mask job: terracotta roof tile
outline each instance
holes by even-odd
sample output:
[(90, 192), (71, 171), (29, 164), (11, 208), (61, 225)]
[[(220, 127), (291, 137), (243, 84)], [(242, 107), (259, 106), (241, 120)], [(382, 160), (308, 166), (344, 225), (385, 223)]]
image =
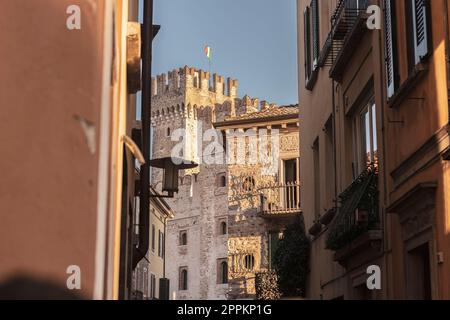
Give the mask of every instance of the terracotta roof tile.
[(298, 105), (289, 105), (287, 106), (272, 106), (268, 107), (263, 110), (257, 112), (242, 114), (238, 116), (232, 117), (228, 117), (225, 122), (229, 121), (250, 120), (254, 120), (263, 119), (276, 117), (281, 116), (287, 116), (291, 115), (294, 116), (298, 116), (299, 112), (299, 108)]

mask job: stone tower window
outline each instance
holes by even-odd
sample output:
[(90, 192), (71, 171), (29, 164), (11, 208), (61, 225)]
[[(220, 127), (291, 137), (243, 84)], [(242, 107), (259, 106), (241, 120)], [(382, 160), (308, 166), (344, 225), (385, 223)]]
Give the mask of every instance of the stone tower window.
[(227, 233), (227, 223), (224, 221), (223, 220), (220, 224), (220, 234), (222, 235), (226, 235)]
[(166, 130), (166, 136), (169, 137), (171, 136), (171, 130), (169, 126)]
[(179, 290), (188, 290), (188, 272), (187, 267), (181, 267), (179, 273)]
[(226, 187), (227, 182), (226, 175), (225, 173), (220, 173), (222, 174), (219, 174), (216, 181), (217, 181), (217, 186), (220, 187)]
[(217, 279), (217, 283), (220, 284), (224, 284), (228, 283), (228, 265), (227, 260), (225, 257), (224, 259), (220, 259), (218, 260)]
[(187, 244), (187, 231), (185, 230), (181, 231), (180, 232), (179, 245), (182, 246), (188, 245)]
[(254, 269), (255, 259), (253, 255), (249, 254), (244, 257), (244, 265), (245, 269), (250, 271)]

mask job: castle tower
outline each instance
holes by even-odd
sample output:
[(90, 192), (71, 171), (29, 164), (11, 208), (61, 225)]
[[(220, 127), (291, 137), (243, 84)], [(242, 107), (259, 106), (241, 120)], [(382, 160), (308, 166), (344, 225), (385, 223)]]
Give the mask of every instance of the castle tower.
[[(192, 170), (180, 173), (179, 191), (175, 198), (166, 200), (175, 212), (175, 219), (169, 221), (166, 233), (166, 275), (170, 280), (171, 298), (182, 299), (225, 299), (229, 285), (218, 280), (220, 269), (227, 260), (227, 240), (228, 210), (226, 183), (226, 164), (207, 164), (202, 161), (201, 153), (210, 142), (203, 142), (202, 136), (205, 131), (213, 128), (212, 123), (234, 115), (237, 95), (238, 81), (215, 74), (211, 77), (208, 72), (186, 66), (158, 76), (153, 81), (152, 114), (153, 144), (152, 158), (170, 157), (174, 151), (177, 156), (200, 163), (199, 167)], [(152, 183), (159, 192), (161, 189), (161, 170), (152, 170)], [(150, 240), (159, 236), (151, 235)]]

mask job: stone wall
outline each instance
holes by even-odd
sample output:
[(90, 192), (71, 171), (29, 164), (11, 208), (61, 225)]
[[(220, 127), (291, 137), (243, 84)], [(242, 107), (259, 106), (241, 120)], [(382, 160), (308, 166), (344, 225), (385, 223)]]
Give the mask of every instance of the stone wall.
[[(242, 180), (251, 176), (257, 186), (276, 183), (279, 179), (278, 171), (273, 175), (263, 175), (263, 167), (256, 165), (246, 165), (206, 164), (197, 153), (205, 148), (211, 141), (202, 141), (201, 136), (205, 131), (212, 128), (214, 122), (221, 122), (227, 118), (246, 113), (258, 112), (258, 100), (245, 96), (242, 100), (237, 98), (237, 81), (229, 79), (225, 82), (223, 77), (215, 75), (209, 86), (209, 73), (187, 67), (154, 78), (157, 89), (153, 92), (152, 122), (154, 130), (153, 158), (168, 157), (178, 141), (171, 141), (169, 134), (173, 137), (177, 136), (177, 129), (185, 129), (187, 133), (182, 141), (184, 152), (178, 156), (200, 163), (199, 167), (181, 173), (179, 191), (175, 198), (167, 200), (175, 214), (175, 218), (168, 222), (167, 235), (166, 272), (171, 284), (171, 299), (222, 299), (251, 298), (255, 296), (254, 280), (256, 272), (268, 269), (268, 232), (284, 230), (286, 221), (268, 220), (260, 216), (259, 196), (250, 192), (242, 192)], [(280, 158), (298, 158), (298, 127), (282, 128), (280, 142)], [(218, 280), (218, 263), (228, 258), (228, 284), (220, 284)], [(179, 290), (180, 268), (188, 268), (188, 290)], [(152, 170), (152, 181), (157, 190), (161, 189), (161, 170)], [(220, 233), (221, 222), (226, 222), (228, 231), (225, 235)], [(180, 237), (184, 231), (187, 235), (187, 245), (181, 245)], [(251, 270), (246, 270), (246, 260), (251, 259)], [(226, 176), (226, 186), (221, 186), (221, 176)], [(263, 100), (262, 106), (269, 105)], [(223, 158), (225, 154), (216, 154)]]
[[(228, 285), (218, 284), (217, 265), (219, 260), (227, 257), (227, 244), (228, 236), (219, 234), (220, 222), (228, 220), (227, 191), (219, 186), (217, 177), (227, 171), (226, 165), (210, 165), (203, 163), (197, 155), (209, 142), (200, 142), (202, 133), (211, 128), (215, 118), (223, 119), (233, 113), (237, 92), (237, 81), (229, 79), (226, 84), (223, 77), (214, 74), (211, 89), (208, 82), (209, 73), (186, 67), (170, 72), (168, 76), (160, 75), (154, 81), (157, 85), (153, 98), (152, 118), (153, 130), (153, 158), (157, 158), (171, 156), (171, 151), (178, 141), (171, 141), (169, 134), (173, 137), (178, 135), (177, 129), (183, 129), (187, 132), (182, 143), (186, 151), (178, 156), (200, 163), (199, 167), (181, 173), (179, 190), (174, 199), (169, 199), (168, 203), (175, 212), (175, 219), (168, 222), (167, 237), (166, 268), (167, 275), (171, 282), (171, 299), (225, 299), (228, 289)], [(179, 290), (179, 274), (182, 267), (188, 267), (188, 290)], [(158, 191), (161, 189), (161, 170), (153, 170), (152, 180)], [(187, 246), (180, 245), (180, 232), (187, 232)]]

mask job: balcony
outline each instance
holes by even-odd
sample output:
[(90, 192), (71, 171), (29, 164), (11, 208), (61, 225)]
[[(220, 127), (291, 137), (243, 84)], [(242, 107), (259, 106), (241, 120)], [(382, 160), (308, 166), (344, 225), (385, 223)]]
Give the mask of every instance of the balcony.
[(260, 215), (266, 218), (283, 217), (291, 217), (301, 213), (300, 204), (300, 182), (290, 182), (288, 183), (280, 183), (260, 188), (259, 190), (260, 200)]
[[(350, 260), (358, 255), (365, 256), (376, 253), (381, 243), (382, 235), (379, 220), (378, 207), (378, 175), (376, 167), (369, 167), (339, 196), (340, 204), (338, 208), (336, 216), (330, 225), (326, 243), (326, 248), (335, 251), (335, 260), (345, 267)], [(363, 256), (358, 259), (364, 259)]]
[(322, 50), (322, 64), (331, 66), (330, 73), (330, 77), (335, 80), (339, 79), (356, 47), (367, 30), (366, 22), (368, 17), (367, 10), (371, 0), (340, 0), (331, 19), (331, 29), (324, 47)]

